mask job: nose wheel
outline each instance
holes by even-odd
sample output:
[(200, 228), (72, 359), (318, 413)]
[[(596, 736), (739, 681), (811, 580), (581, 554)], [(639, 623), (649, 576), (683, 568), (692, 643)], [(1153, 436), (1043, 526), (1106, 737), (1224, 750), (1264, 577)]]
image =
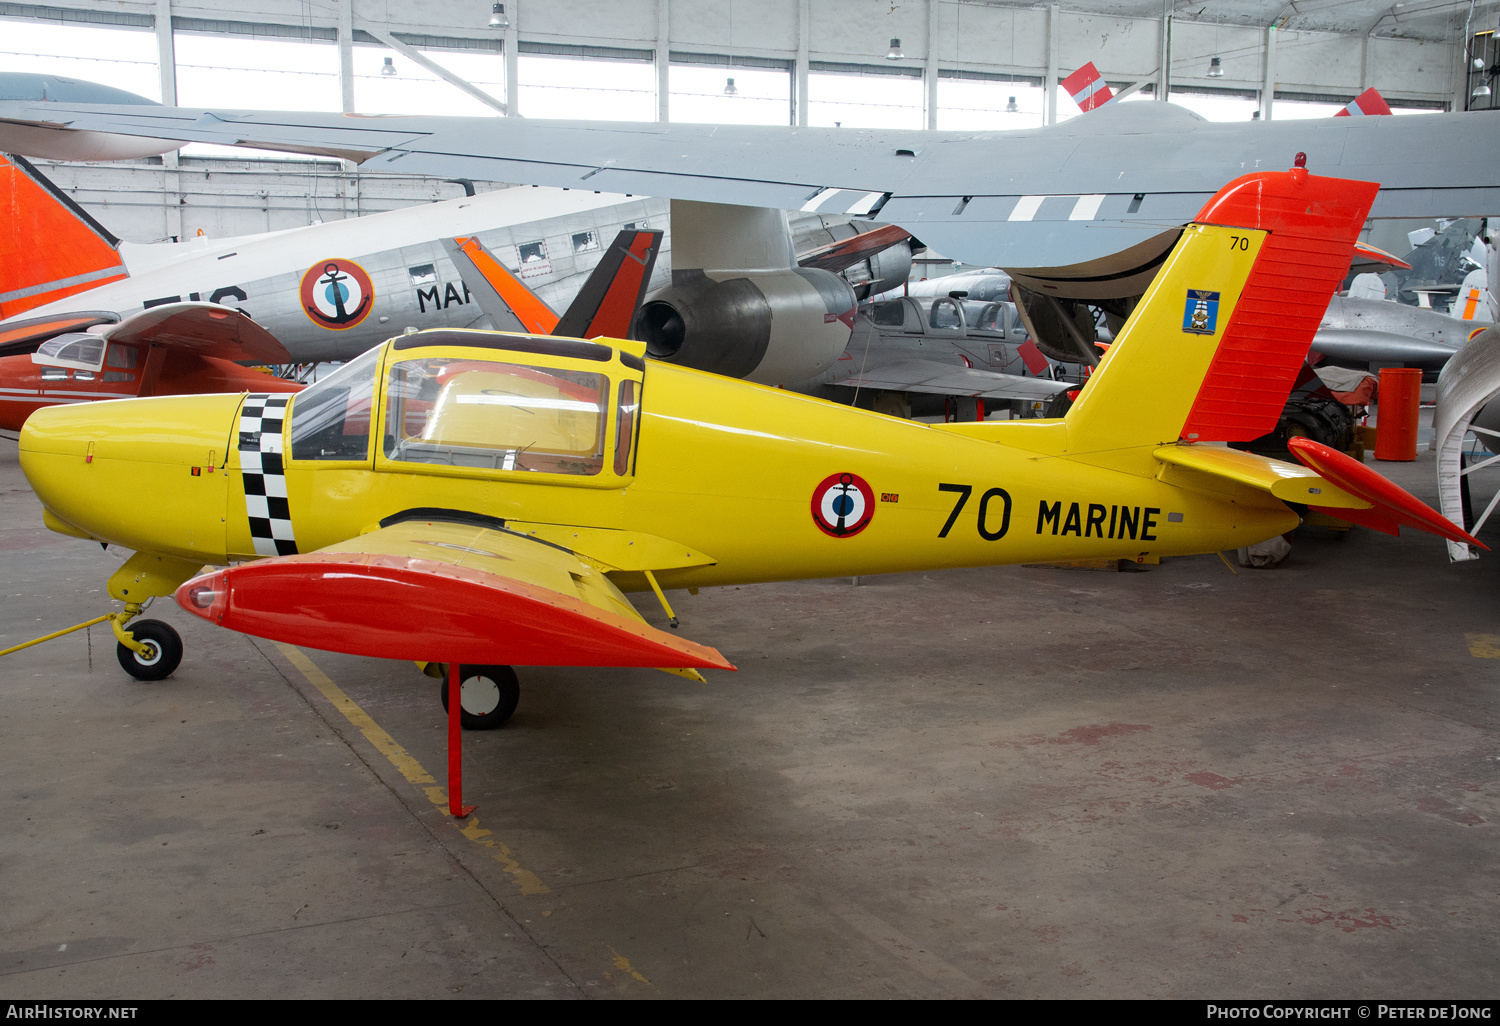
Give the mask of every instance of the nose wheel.
[(134, 678), (144, 681), (158, 681), (170, 676), (180, 664), (184, 648), (179, 635), (169, 624), (155, 620), (138, 620), (129, 625), (130, 635), (145, 648), (145, 652), (138, 652), (121, 643), (117, 643), (117, 657), (122, 668)]
[[(469, 730), (485, 730), (498, 728), (508, 720), (516, 709), (519, 699), (519, 683), (516, 673), (510, 666), (465, 664), (460, 667), (460, 720), (463, 728)], [(444, 711), (449, 709), (448, 683), (445, 678), (439, 687)]]

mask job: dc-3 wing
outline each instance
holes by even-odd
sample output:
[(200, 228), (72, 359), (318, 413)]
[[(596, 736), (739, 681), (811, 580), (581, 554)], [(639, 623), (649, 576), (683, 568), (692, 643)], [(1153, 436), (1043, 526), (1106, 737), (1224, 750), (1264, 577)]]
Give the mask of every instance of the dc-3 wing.
[(1181, 225), (1231, 177), (1253, 168), (1279, 166), (1300, 150), (1321, 173), (1382, 182), (1374, 217), (1459, 216), (1495, 208), (1494, 168), (1500, 161), (1500, 133), (1486, 130), (1480, 113), (1429, 114), (1418, 118), (1351, 117), (1238, 124), (1208, 122), (1171, 103), (1112, 104), (1046, 128), (989, 132), (924, 131), (563, 121), (517, 118), (417, 116), (365, 118), (334, 114), (16, 101), (0, 106), (0, 143), (27, 152), (14, 127), (32, 125), (337, 156), (360, 162), (365, 170), (470, 178), (876, 218), (918, 232), (925, 244), (975, 264), (1020, 268), (1061, 268), (1115, 254)]
[[(640, 569), (638, 552), (658, 567), (711, 562), (709, 557), (658, 538), (625, 532), (528, 525), (525, 532), (472, 517), (406, 519), (311, 553), (269, 558), (199, 576), (180, 586), (175, 599), (183, 608), (228, 628), (277, 641), (357, 655), (428, 662), (516, 665), (619, 666), (735, 669), (717, 650), (649, 627), (605, 573), (612, 569)], [(575, 539), (580, 535), (606, 559), (592, 558), (546, 538)]]
[(849, 361), (854, 366), (841, 376), (834, 377), (831, 383), (841, 386), (976, 397), (986, 399), (1046, 399), (1065, 388), (1072, 387), (1068, 383), (1041, 378), (1031, 378), (974, 368), (957, 367), (926, 360), (915, 359), (880, 363), (873, 362), (861, 370), (856, 359)]

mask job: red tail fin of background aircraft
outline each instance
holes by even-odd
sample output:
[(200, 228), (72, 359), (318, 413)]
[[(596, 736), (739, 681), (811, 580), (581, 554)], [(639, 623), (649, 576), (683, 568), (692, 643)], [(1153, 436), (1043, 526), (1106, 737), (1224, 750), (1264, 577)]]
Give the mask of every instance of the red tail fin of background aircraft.
[(620, 233), (552, 331), (553, 335), (586, 339), (604, 337), (627, 338), (634, 316), (647, 289), (664, 232), (626, 229)]
[(444, 246), (496, 330), (589, 339), (604, 336), (626, 339), (649, 283), (664, 232), (626, 228), (619, 232), (561, 319), (474, 237), (443, 240)]
[(119, 240), (21, 157), (0, 156), (0, 267), (0, 319), (127, 276), (117, 250)]
[(1061, 84), (1074, 99), (1081, 110), (1087, 112), (1103, 104), (1112, 98), (1113, 94), (1092, 62), (1088, 62), (1070, 75), (1063, 79)]
[(1362, 93), (1333, 116), (1388, 115), (1394, 114), (1382, 96), (1375, 88), (1371, 87)]

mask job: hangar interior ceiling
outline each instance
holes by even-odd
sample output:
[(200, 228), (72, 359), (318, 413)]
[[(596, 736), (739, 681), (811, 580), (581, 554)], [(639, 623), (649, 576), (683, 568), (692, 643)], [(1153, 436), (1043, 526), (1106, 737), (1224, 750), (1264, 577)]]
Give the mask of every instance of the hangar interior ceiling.
[[(1385, 0), (1069, 0), (1043, 5), (957, 0), (507, 0), (499, 27), (487, 0), (236, 0), (52, 0), (47, 4), (0, 3), (0, 22), (15, 29), (1, 49), (12, 69), (94, 78), (167, 102), (196, 106), (293, 107), (366, 113), (517, 113), (521, 116), (960, 129), (1031, 127), (1075, 115), (1077, 108), (1055, 83), (1089, 60), (1117, 90), (1136, 86), (1138, 99), (1167, 97), (1217, 118), (1324, 116), (1372, 85), (1398, 110), (1466, 109), (1476, 85), (1500, 72), (1494, 45), (1500, 0), (1425, 0), (1393, 5)], [(265, 231), (455, 195), (458, 187), (437, 181), (374, 180), (328, 162), (246, 161), (244, 155), (189, 148), (182, 155), (124, 166), (52, 167), (49, 172), (123, 237), (139, 241)]]

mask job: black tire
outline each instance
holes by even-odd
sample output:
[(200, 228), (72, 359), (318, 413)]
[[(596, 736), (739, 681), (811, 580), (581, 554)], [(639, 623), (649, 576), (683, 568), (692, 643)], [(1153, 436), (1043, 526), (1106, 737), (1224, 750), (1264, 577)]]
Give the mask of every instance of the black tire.
[[(514, 713), (519, 701), (519, 682), (513, 667), (500, 665), (461, 665), (461, 692), (460, 724), (464, 730), (489, 730), (502, 726)], [(440, 696), (445, 713), (449, 710), (448, 681), (445, 674), (440, 686)]]
[(139, 620), (125, 625), (125, 629), (131, 633), (135, 640), (153, 649), (153, 654), (144, 656), (121, 643), (117, 643), (117, 659), (124, 670), (136, 679), (144, 681), (157, 681), (169, 677), (180, 664), (183, 653), (183, 645), (177, 632), (169, 624), (154, 620)]
[(1274, 431), (1251, 441), (1235, 443), (1235, 447), (1294, 463), (1299, 462), (1290, 454), (1288, 442), (1293, 438), (1308, 438), (1340, 452), (1348, 451), (1353, 442), (1355, 419), (1348, 407), (1334, 399), (1314, 394), (1290, 396)]

